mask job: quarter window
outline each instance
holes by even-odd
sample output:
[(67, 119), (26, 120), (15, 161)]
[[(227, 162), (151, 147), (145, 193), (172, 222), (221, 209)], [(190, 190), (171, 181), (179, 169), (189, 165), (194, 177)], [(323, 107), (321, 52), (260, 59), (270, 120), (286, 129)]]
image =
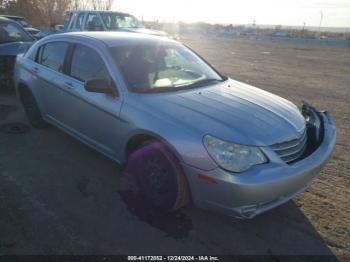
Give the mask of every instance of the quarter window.
[(69, 46), (68, 43), (60, 42), (56, 42), (52, 43), (49, 43), (44, 46), (40, 48), (39, 63), (49, 68), (62, 73), (63, 71), (65, 56)]
[(95, 51), (88, 47), (81, 45), (77, 45), (75, 49), (72, 57), (71, 70), (71, 76), (83, 82), (93, 79), (104, 79), (109, 80), (111, 78), (107, 69), (103, 61), (99, 55)]

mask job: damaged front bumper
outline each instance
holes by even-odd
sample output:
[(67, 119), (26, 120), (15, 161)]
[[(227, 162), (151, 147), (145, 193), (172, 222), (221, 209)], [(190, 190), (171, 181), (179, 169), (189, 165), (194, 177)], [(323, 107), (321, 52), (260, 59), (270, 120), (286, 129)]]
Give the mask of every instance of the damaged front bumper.
[[(308, 134), (309, 145), (304, 156), (297, 161), (290, 164), (284, 162), (268, 147), (261, 148), (271, 160), (268, 164), (258, 165), (245, 172), (240, 174), (227, 172), (219, 167), (210, 171), (206, 171), (184, 164), (184, 168), (186, 172), (191, 188), (193, 201), (197, 207), (214, 210), (230, 215), (245, 218), (251, 218), (286, 202), (309, 187), (315, 177), (326, 163), (335, 147), (336, 141), (336, 128), (333, 119), (329, 113), (318, 111), (314, 108), (304, 103), (303, 109), (303, 113), (307, 120)], [(204, 176), (209, 179), (203, 179)]]

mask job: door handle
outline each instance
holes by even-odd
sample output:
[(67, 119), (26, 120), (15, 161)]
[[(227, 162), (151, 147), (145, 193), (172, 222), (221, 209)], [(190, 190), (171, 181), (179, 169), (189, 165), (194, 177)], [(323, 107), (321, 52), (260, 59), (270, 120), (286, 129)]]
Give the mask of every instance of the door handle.
[(65, 82), (65, 86), (69, 89), (72, 90), (76, 87), (74, 87), (73, 83), (69, 82)]

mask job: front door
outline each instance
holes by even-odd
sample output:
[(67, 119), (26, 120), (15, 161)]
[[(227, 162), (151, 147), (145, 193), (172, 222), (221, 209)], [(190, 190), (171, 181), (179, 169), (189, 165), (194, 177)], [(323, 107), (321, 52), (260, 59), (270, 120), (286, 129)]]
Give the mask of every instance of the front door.
[(67, 114), (64, 118), (64, 123), (70, 131), (77, 135), (81, 139), (106, 154), (114, 158), (119, 158), (118, 154), (121, 142), (118, 138), (118, 134), (123, 128), (124, 123), (119, 117), (122, 103), (120, 97), (102, 93), (89, 92), (85, 90), (85, 81), (93, 79), (105, 79), (113, 82), (111, 75), (98, 51), (84, 45), (76, 44), (73, 49), (68, 67), (69, 69), (68, 75), (69, 80), (65, 82), (66, 87), (63, 100), (64, 102), (60, 110), (67, 110)]

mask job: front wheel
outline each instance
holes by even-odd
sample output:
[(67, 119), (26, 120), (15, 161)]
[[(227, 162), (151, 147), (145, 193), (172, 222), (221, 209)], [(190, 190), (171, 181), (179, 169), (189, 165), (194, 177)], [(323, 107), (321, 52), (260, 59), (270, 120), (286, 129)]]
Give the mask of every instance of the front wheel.
[(157, 142), (146, 144), (132, 153), (123, 172), (135, 178), (139, 192), (143, 197), (144, 200), (153, 207), (161, 211), (170, 212), (175, 211), (188, 204), (190, 199), (190, 195), (187, 181), (180, 164), (176, 157), (171, 153), (163, 143)]

